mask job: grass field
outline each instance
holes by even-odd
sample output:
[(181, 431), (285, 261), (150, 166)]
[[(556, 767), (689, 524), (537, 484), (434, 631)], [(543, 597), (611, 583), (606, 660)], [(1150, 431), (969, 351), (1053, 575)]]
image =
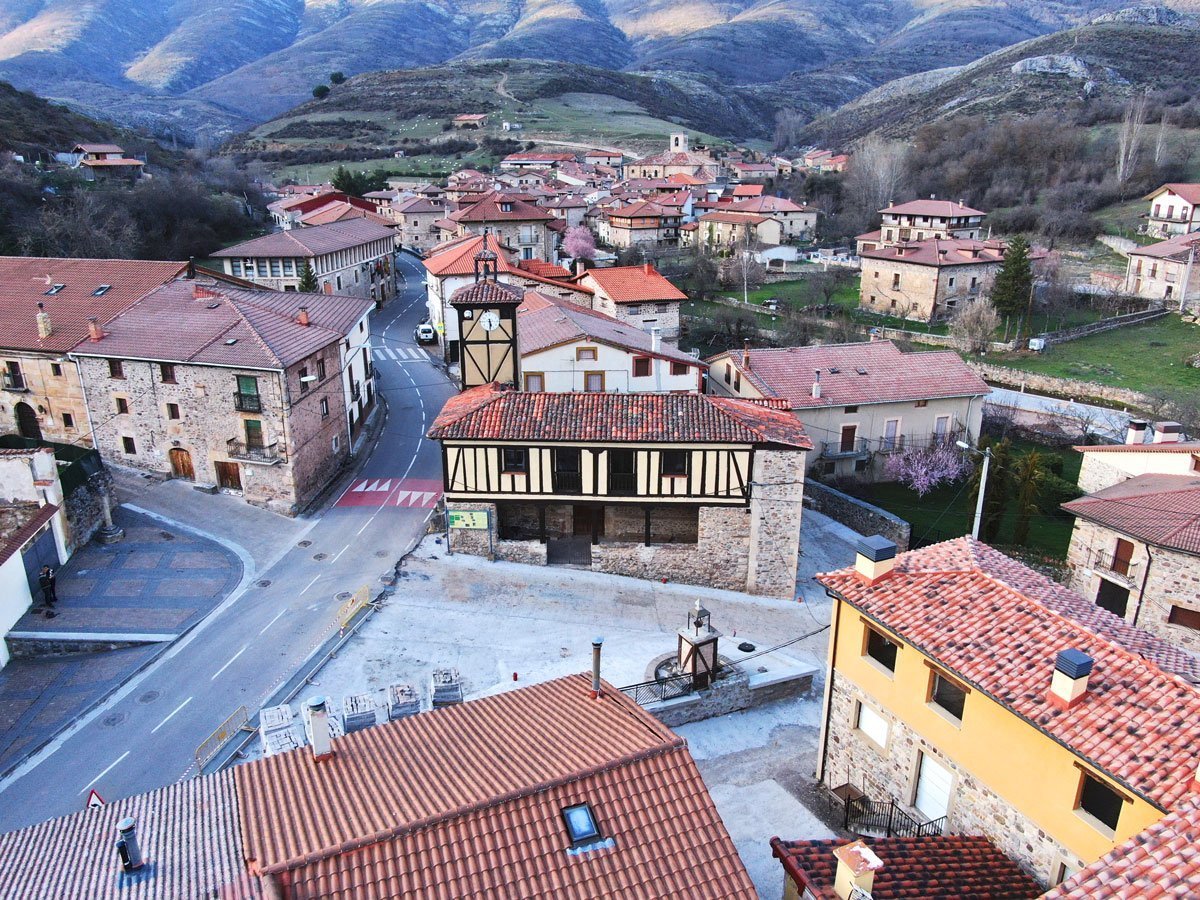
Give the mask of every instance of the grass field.
[(1051, 347), (1043, 353), (993, 354), (988, 357), (989, 362), (1035, 373), (1088, 381), (1150, 393), (1159, 389), (1200, 391), (1200, 369), (1187, 365), (1186, 358), (1200, 351), (1200, 326), (1185, 323), (1178, 316), (1171, 315), (1150, 324), (1120, 329)]

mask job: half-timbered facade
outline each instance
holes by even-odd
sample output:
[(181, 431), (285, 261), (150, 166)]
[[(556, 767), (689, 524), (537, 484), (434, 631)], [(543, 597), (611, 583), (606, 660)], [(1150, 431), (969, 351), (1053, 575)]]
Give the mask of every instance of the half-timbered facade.
[(519, 359), (517, 345), (517, 312), (525, 293), (523, 288), (496, 282), (496, 254), (485, 250), (475, 257), (475, 283), (457, 289), (449, 299), (458, 319), (460, 375), (460, 387), (464, 389), (492, 382), (517, 384), (519, 376)]
[[(428, 436), (441, 442), (451, 549), (525, 562), (573, 564), (635, 577), (668, 578), (730, 589), (790, 597), (794, 595), (805, 454), (812, 445), (799, 422), (776, 401), (750, 401), (691, 394), (532, 393), (507, 390), (493, 383), (465, 391), (447, 403)], [(455, 528), (455, 521), (472, 521), (478, 528)], [(483, 513), (459, 519), (456, 513)]]

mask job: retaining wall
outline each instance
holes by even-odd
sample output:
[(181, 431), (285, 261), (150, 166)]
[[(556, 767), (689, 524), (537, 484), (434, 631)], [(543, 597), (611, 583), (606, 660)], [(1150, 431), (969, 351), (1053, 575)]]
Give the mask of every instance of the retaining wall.
[(805, 505), (824, 514), (864, 536), (879, 534), (894, 542), (899, 552), (904, 552), (909, 548), (911, 537), (911, 524), (885, 510), (813, 480), (807, 480), (805, 487)]

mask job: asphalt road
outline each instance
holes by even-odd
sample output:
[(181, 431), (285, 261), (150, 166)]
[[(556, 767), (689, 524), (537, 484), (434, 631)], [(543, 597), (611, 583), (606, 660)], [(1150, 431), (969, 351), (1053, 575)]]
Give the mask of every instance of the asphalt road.
[[(413, 328), (424, 315), (423, 267), (414, 258), (400, 253), (402, 288), (396, 299), (371, 317), (378, 391), (384, 399), (382, 434), (342, 493), (304, 535), (310, 546), (292, 546), (266, 570), (257, 572), (200, 624), (107, 702), (84, 717), (0, 784), (0, 832), (82, 809), (92, 788), (106, 800), (150, 790), (195, 773), (194, 749), (243, 704), (252, 715), (282, 682), (287, 681), (331, 632), (341, 593), (369, 584), (373, 592), (380, 587), (379, 579), (422, 532), (441, 476), (438, 446), (424, 439), (425, 432), (453, 388), (442, 371), (413, 341)], [(209, 530), (220, 535), (219, 521)]]

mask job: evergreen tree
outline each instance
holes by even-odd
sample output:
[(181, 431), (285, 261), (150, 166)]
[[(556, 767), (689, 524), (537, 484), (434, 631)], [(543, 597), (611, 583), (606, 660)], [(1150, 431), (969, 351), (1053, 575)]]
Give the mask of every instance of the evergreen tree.
[(329, 76), (329, 81), (335, 85), (341, 85), (346, 79), (344, 73), (340, 71), (334, 71)]
[(1023, 315), (1027, 312), (1033, 281), (1028, 242), (1022, 237), (1018, 236), (1011, 240), (991, 290), (991, 302), (1001, 314), (1014, 317)]
[(298, 288), (299, 292), (312, 293), (318, 292), (319, 288), (314, 272), (309, 261), (306, 260), (302, 268)]
[(324, 99), (330, 92), (329, 86), (324, 84), (319, 84), (313, 88), (312, 93), (313, 97), (317, 99)]

